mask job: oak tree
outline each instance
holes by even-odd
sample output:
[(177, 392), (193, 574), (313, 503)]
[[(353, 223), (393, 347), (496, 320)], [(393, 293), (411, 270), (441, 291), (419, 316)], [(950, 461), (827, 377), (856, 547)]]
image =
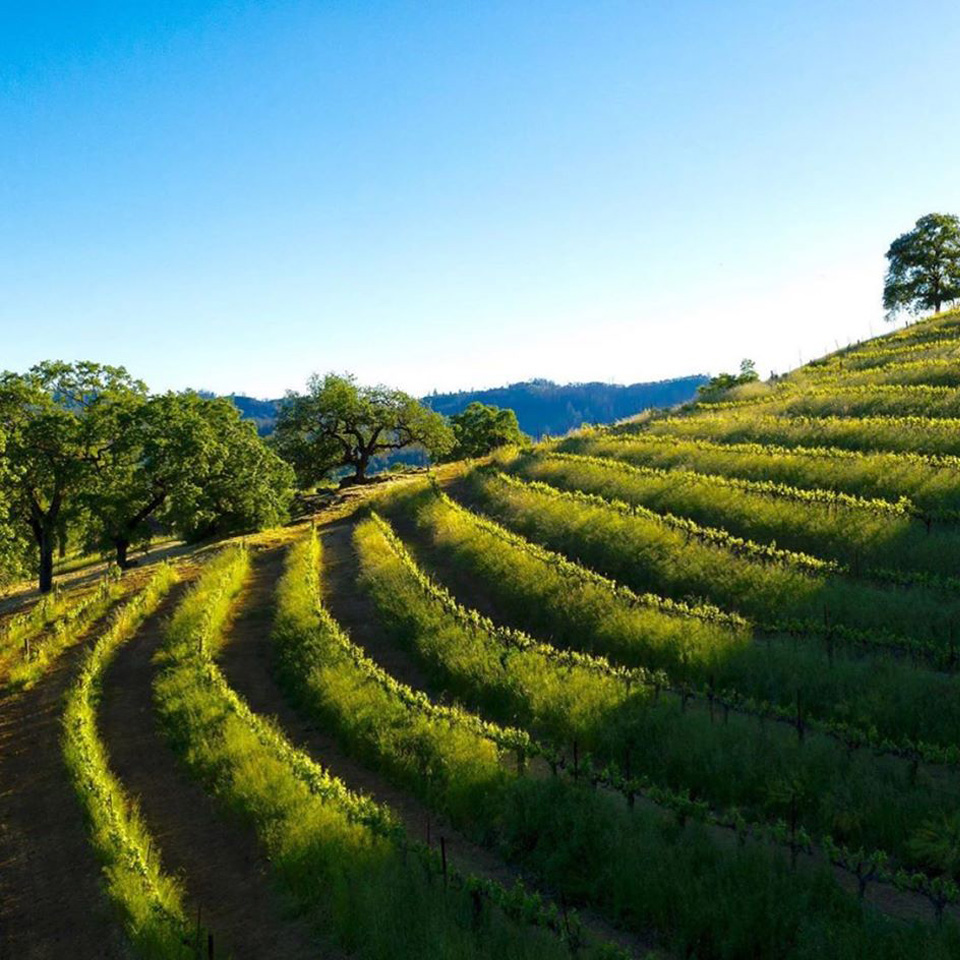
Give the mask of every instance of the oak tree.
[(322, 377), (315, 375), (310, 379), (306, 394), (289, 394), (281, 405), (273, 442), (280, 453), (295, 469), (300, 483), (305, 486), (313, 485), (337, 468), (348, 467), (354, 471), (343, 483), (361, 483), (366, 481), (371, 460), (379, 454), (416, 445), (424, 447), (433, 457), (443, 456), (452, 446), (453, 436), (444, 418), (404, 392), (384, 386), (360, 386), (353, 376), (329, 373)]
[(913, 229), (894, 240), (887, 252), (888, 268), (884, 285), (883, 302), (889, 320), (901, 309), (914, 313), (929, 309), (939, 313), (942, 306), (960, 297), (960, 219), (953, 215), (928, 214), (917, 221)]
[(123, 368), (88, 362), (69, 364), (58, 361), (41, 363), (24, 374), (8, 372), (0, 375), (0, 427), (6, 436), (5, 462), (7, 475), (4, 486), (13, 519), (28, 530), (37, 550), (39, 590), (46, 593), (52, 588), (53, 562), (58, 534), (66, 514), (80, 503), (83, 493), (91, 483), (99, 462), (107, 456), (118, 435), (118, 424), (125, 412), (142, 403), (147, 392), (144, 384), (131, 378)]
[(292, 470), (271, 451), (229, 400), (205, 398), (191, 391), (150, 396), (144, 403), (126, 410), (118, 419), (117, 437), (97, 465), (96, 482), (84, 495), (96, 523), (89, 546), (112, 549), (119, 567), (129, 566), (128, 551), (132, 545), (149, 540), (157, 524), (188, 538), (260, 528), (285, 520), (293, 482)]
[(510, 408), (503, 409), (474, 400), (464, 410), (450, 417), (450, 422), (455, 438), (455, 444), (448, 457), (452, 460), (485, 456), (498, 447), (513, 444), (521, 444), (527, 439), (520, 429), (515, 412)]

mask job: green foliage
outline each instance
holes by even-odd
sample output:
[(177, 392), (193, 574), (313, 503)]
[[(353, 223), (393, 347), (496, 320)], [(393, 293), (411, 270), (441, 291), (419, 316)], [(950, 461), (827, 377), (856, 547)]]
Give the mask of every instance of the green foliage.
[(323, 377), (312, 376), (305, 394), (289, 394), (281, 406), (273, 441), (279, 454), (294, 467), (301, 485), (310, 487), (338, 468), (349, 467), (355, 470), (352, 481), (363, 482), (372, 457), (378, 454), (415, 445), (423, 446), (433, 457), (442, 457), (453, 445), (453, 436), (443, 417), (401, 391), (381, 386), (359, 386), (353, 376), (329, 373)]
[(275, 525), (286, 518), (293, 482), (292, 471), (260, 439), (228, 399), (208, 399), (189, 393), (156, 395), (122, 413), (113, 442), (99, 460), (96, 485), (84, 494), (89, 509), (98, 519), (91, 531), (91, 549), (115, 549), (119, 565), (126, 566), (128, 546), (150, 539), (154, 517), (184, 537), (194, 539), (214, 533), (227, 534)]
[(92, 845), (104, 866), (105, 890), (118, 910), (126, 932), (138, 955), (149, 960), (174, 960), (192, 955), (187, 934), (191, 927), (184, 911), (178, 882), (162, 871), (153, 841), (129, 797), (111, 770), (107, 753), (97, 731), (96, 711), (103, 674), (118, 648), (132, 637), (139, 626), (157, 607), (177, 578), (171, 567), (161, 566), (141, 593), (129, 601), (86, 656), (79, 676), (67, 695), (64, 713), (63, 753), (71, 780), (85, 815)]
[(708, 410), (695, 416), (666, 418), (652, 422), (649, 427), (650, 433), (718, 440), (726, 442), (750, 442), (791, 447), (832, 447), (863, 452), (919, 453), (934, 457), (960, 455), (960, 418), (936, 418), (921, 416), (878, 416), (868, 417), (759, 415), (751, 410)]
[[(390, 512), (414, 516), (419, 530), (429, 538), (431, 565), (443, 577), (452, 574), (479, 588), (512, 623), (565, 648), (608, 656), (616, 663), (664, 673), (636, 681), (687, 690), (705, 704), (785, 721), (794, 719), (797, 693), (816, 729), (851, 746), (891, 751), (937, 763), (959, 763), (960, 753), (954, 746), (960, 738), (960, 678), (913, 668), (897, 658), (838, 654), (833, 641), (798, 643), (783, 635), (754, 643), (747, 623), (708, 606), (691, 607), (651, 595), (640, 596), (461, 507), (442, 494), (410, 490), (394, 497)], [(910, 718), (909, 729), (920, 742), (903, 738), (905, 716)]]
[[(749, 818), (779, 818), (783, 801), (779, 785), (792, 780), (803, 785), (806, 802), (796, 812), (798, 823), (842, 842), (880, 848), (909, 859), (908, 825), (949, 809), (960, 783), (957, 772), (909, 781), (907, 765), (897, 759), (872, 757), (868, 752), (849, 753), (845, 746), (827, 737), (800, 736), (788, 725), (769, 728), (747, 715), (731, 713), (719, 724), (712, 710), (688, 708), (686, 696), (664, 696), (636, 686), (637, 677), (597, 659), (557, 650), (495, 625), (462, 606), (424, 575), (382, 521), (375, 519), (358, 526), (355, 539), (366, 584), (384, 624), (398, 640), (410, 646), (443, 687), (490, 716), (518, 721), (554, 744), (593, 751), (600, 764), (624, 763), (644, 772), (646, 780), (670, 791), (684, 791), (715, 808), (737, 808)], [(596, 764), (582, 770), (583, 777), (595, 776)]]
[(0, 427), (6, 435), (5, 458), (8, 476), (2, 478), (13, 518), (29, 531), (39, 551), (39, 579), (41, 592), (52, 587), (52, 566), (58, 528), (70, 511), (79, 506), (78, 495), (95, 484), (98, 461), (116, 437), (122, 414), (141, 402), (146, 393), (143, 383), (132, 380), (123, 368), (84, 363), (45, 362), (34, 367), (24, 375), (7, 372), (0, 376)]
[(268, 528), (280, 524), (288, 518), (295, 477), (292, 470), (258, 435), (252, 423), (245, 421), (228, 400), (199, 400), (189, 395), (183, 403), (198, 405), (201, 419), (190, 442), (201, 448), (194, 462), (195, 471), (169, 500), (163, 514), (165, 521), (188, 539), (194, 540), (214, 535), (221, 536)]
[(42, 363), (24, 374), (6, 373), (0, 376), (0, 431), (7, 445), (0, 465), (0, 534), (8, 514), (15, 522), (14, 539), (1, 538), (0, 557), (8, 580), (19, 572), (28, 556), (21, 539), (28, 533), (38, 557), (40, 589), (46, 593), (52, 586), (55, 548), (65, 552), (69, 535), (90, 550), (115, 551), (117, 562), (126, 567), (128, 547), (149, 540), (158, 523), (191, 538), (270, 526), (286, 518), (293, 480), (292, 470), (269, 449), (228, 400), (208, 400), (191, 393), (149, 396), (145, 386), (120, 368), (88, 363), (56, 363)]
[[(447, 711), (389, 680), (354, 648), (316, 601), (316, 547), (305, 542), (291, 554), (280, 590), (276, 639), (281, 646), (285, 682), (303, 706), (322, 723), (332, 726), (352, 750), (405, 786), (419, 792), (443, 812), (497, 844), (507, 856), (574, 900), (596, 905), (628, 927), (646, 933), (652, 926), (672, 948), (710, 958), (743, 954), (759, 957), (806, 957), (802, 942), (821, 939), (818, 928), (830, 926), (838, 952), (823, 956), (855, 956), (869, 944), (878, 949), (893, 929), (874, 926), (844, 904), (844, 894), (819, 878), (787, 871), (780, 856), (765, 845), (734, 849), (708, 836), (696, 822), (680, 826), (665, 811), (683, 809), (688, 817), (701, 815), (702, 807), (668, 791), (631, 782), (634, 789), (663, 807), (628, 809), (607, 791), (596, 791), (567, 775), (546, 780), (496, 766), (483, 736), (453, 738)], [(381, 611), (390, 625), (394, 613), (403, 608), (421, 623), (437, 621), (425, 608), (429, 595), (405, 590), (391, 603), (389, 586), (384, 583)], [(357, 536), (363, 542), (371, 576), (382, 571), (377, 535), (388, 536), (386, 528), (371, 521)], [(930, 934), (895, 935), (904, 957), (916, 949), (938, 949)], [(420, 746), (425, 740), (440, 752), (424, 754)], [(537, 744), (526, 742), (527, 759), (537, 752)]]
[(650, 590), (680, 599), (704, 597), (772, 629), (805, 630), (827, 618), (832, 625), (939, 641), (946, 650), (953, 622), (960, 616), (960, 598), (933, 585), (892, 591), (880, 582), (859, 581), (843, 576), (845, 569), (833, 562), (736, 537), (716, 527), (702, 527), (690, 520), (575, 491), (562, 491), (538, 482), (527, 483), (502, 474), (494, 476), (477, 474), (473, 488), (491, 514), (511, 528), (548, 547), (574, 557), (638, 590)]
[(919, 218), (913, 229), (894, 240), (887, 251), (888, 269), (884, 284), (883, 306), (891, 315), (903, 309), (913, 312), (929, 309), (939, 312), (942, 305), (960, 297), (960, 219), (953, 215), (929, 214)]
[(527, 438), (520, 430), (516, 415), (512, 409), (504, 409), (474, 401), (461, 412), (450, 416), (450, 422), (456, 442), (449, 454), (449, 459), (454, 460), (482, 457), (503, 446), (523, 444)]
[(627, 461), (632, 464), (669, 470), (676, 468), (810, 489), (833, 490), (868, 500), (881, 499), (893, 503), (907, 498), (923, 516), (960, 515), (960, 457), (869, 451), (865, 452), (826, 447), (797, 446), (793, 447), (747, 442), (720, 442), (695, 436), (645, 433), (624, 435), (590, 434), (573, 437), (560, 443), (559, 450)]
[[(230, 550), (214, 561), (170, 622), (156, 687), (157, 703), (165, 729), (190, 769), (222, 802), (255, 827), (274, 871), (294, 901), (338, 948), (372, 958), (471, 957), (563, 958), (567, 948), (546, 932), (511, 921), (508, 912), (539, 915), (536, 903), (456, 876), (449, 887), (442, 885), (437, 854), (407, 842), (389, 810), (351, 792), (304, 753), (293, 747), (275, 725), (254, 713), (226, 682), (213, 658), (223, 639), (223, 627), (250, 566), (244, 550)], [(476, 913), (472, 892), (491, 894), (497, 908)], [(288, 591), (295, 586), (287, 581), (283, 601), (288, 611), (295, 600)]]
[(754, 361), (745, 358), (740, 365), (740, 374), (721, 373), (711, 379), (697, 389), (697, 397), (703, 400), (713, 399), (722, 396), (729, 390), (735, 387), (758, 381), (759, 376), (756, 370)]
[(12, 690), (28, 688), (41, 678), (49, 667), (66, 648), (84, 638), (89, 628), (112, 607), (126, 591), (113, 570), (106, 573), (96, 586), (66, 595), (58, 590), (44, 596), (28, 614), (16, 616), (9, 621), (0, 640), (0, 689)]
[(914, 505), (904, 497), (897, 501), (861, 498), (820, 488), (803, 488), (770, 481), (746, 480), (676, 468), (670, 470), (632, 465), (623, 461), (560, 453), (547, 453), (516, 462), (515, 470), (528, 479), (541, 480), (567, 490), (577, 489), (719, 527), (735, 535), (759, 542), (773, 542), (792, 550), (809, 553), (842, 563), (848, 570), (869, 576), (870, 568), (896, 567), (951, 577), (957, 571), (951, 557), (960, 547), (960, 532), (946, 526), (928, 530)]
[(703, 406), (711, 411), (722, 410), (746, 411), (756, 409), (767, 415), (774, 413), (791, 417), (801, 416), (890, 417), (956, 418), (960, 412), (960, 398), (955, 387), (948, 385), (914, 384), (885, 384), (873, 383), (854, 385), (833, 382), (822, 386), (807, 385), (791, 390), (784, 390), (759, 398), (712, 403)]

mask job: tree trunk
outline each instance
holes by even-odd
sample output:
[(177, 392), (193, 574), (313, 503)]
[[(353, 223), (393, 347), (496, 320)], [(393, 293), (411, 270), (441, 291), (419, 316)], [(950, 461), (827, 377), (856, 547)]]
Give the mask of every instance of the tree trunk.
[(120, 569), (124, 570), (128, 568), (129, 564), (128, 555), (128, 551), (130, 544), (128, 540), (120, 538), (114, 541), (116, 556), (116, 562)]
[(41, 593), (49, 593), (53, 585), (53, 565), (56, 539), (52, 530), (45, 529), (39, 539), (39, 552), (40, 556), (39, 573), (39, 589)]
[(369, 454), (362, 454), (356, 465), (356, 471), (354, 479), (354, 483), (364, 483), (366, 480), (366, 473), (369, 463)]

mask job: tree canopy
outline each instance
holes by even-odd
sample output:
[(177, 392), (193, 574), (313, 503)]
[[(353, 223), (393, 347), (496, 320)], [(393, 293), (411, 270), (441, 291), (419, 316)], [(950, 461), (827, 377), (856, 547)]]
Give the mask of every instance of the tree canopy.
[(0, 423), (6, 436), (7, 477), (5, 485), (13, 519), (29, 530), (39, 554), (39, 584), (42, 591), (50, 590), (57, 531), (68, 511), (79, 505), (77, 498), (91, 481), (97, 467), (117, 435), (118, 425), (125, 411), (140, 403), (147, 392), (143, 384), (130, 378), (123, 368), (87, 363), (44, 362), (24, 374), (4, 373), (0, 378)]
[(57, 361), (39, 364), (24, 374), (7, 372), (0, 375), (0, 434), (5, 442), (0, 467), (0, 526), (6, 518), (12, 527), (12, 558), (0, 556), (8, 572), (24, 562), (25, 538), (32, 544), (41, 592), (52, 588), (54, 550), (66, 542), (67, 528), (85, 528), (87, 547), (114, 549), (118, 563), (126, 565), (129, 545), (147, 539), (157, 523), (185, 537), (255, 528), (282, 520), (291, 494), (292, 472), (263, 442), (228, 400), (206, 400), (193, 393), (150, 396), (145, 385), (121, 368), (86, 362), (70, 364)]
[(474, 401), (461, 412), (450, 417), (450, 422), (456, 442), (449, 455), (449, 459), (454, 460), (484, 456), (499, 447), (510, 444), (521, 444), (527, 439), (520, 429), (515, 412), (511, 409), (502, 409), (496, 406)]
[(917, 221), (913, 229), (894, 240), (886, 254), (888, 265), (883, 294), (883, 305), (891, 319), (900, 309), (915, 313), (925, 310), (940, 311), (943, 305), (960, 298), (960, 219), (954, 215), (928, 214)]
[(741, 385), (758, 381), (759, 375), (756, 370), (756, 366), (753, 360), (744, 358), (741, 362), (739, 374), (720, 373), (698, 388), (697, 393), (699, 399), (709, 401), (717, 399), (728, 390)]
[(295, 468), (298, 479), (304, 487), (314, 484), (338, 468), (352, 468), (354, 473), (346, 478), (348, 482), (365, 482), (371, 458), (378, 454), (417, 445), (424, 447), (432, 457), (440, 457), (453, 445), (453, 435), (444, 418), (405, 393), (385, 386), (360, 386), (353, 376), (329, 373), (324, 376), (311, 376), (306, 394), (289, 393), (282, 403), (274, 436), (275, 449)]
[(119, 566), (126, 566), (129, 546), (149, 539), (156, 521), (188, 538), (262, 527), (277, 523), (285, 514), (294, 480), (291, 469), (258, 438), (253, 424), (243, 421), (239, 412), (229, 400), (203, 398), (194, 392), (154, 395), (121, 415), (115, 440), (98, 465), (96, 485), (85, 493), (86, 502), (97, 518), (88, 546), (113, 549)]

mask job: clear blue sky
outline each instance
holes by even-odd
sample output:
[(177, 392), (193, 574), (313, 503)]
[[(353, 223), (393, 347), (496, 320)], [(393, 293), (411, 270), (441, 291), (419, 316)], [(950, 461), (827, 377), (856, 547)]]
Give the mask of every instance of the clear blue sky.
[(960, 212), (960, 103), (954, 74), (960, 42), (960, 5), (953, 0), (890, 3), (880, 0), (727, 3), (494, 0), (487, 2), (188, 2), (6, 2), (0, 10), (0, 368), (22, 369), (45, 357), (122, 363), (156, 389), (191, 386), (265, 396), (300, 387), (310, 371), (346, 370), (413, 391), (492, 385), (525, 378), (634, 381), (730, 368), (751, 355), (764, 375), (883, 328), (880, 296), (886, 246), (927, 211)]

